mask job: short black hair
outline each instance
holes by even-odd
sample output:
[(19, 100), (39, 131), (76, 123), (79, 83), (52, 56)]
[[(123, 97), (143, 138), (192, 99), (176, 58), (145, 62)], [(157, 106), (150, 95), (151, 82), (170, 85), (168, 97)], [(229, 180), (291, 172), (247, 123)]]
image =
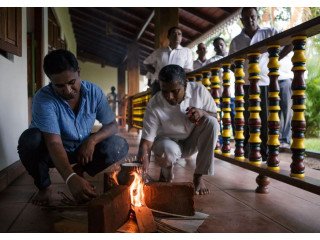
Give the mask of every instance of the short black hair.
[(58, 74), (64, 71), (69, 70), (73, 71), (75, 72), (79, 70), (78, 62), (76, 58), (73, 53), (67, 50), (61, 49), (57, 49), (59, 50), (54, 50), (49, 53), (45, 56), (44, 61), (43, 68), (45, 73), (49, 78), (54, 74)]
[(181, 28), (177, 27), (178, 26), (175, 26), (171, 27), (168, 31), (167, 36), (169, 37), (173, 30), (174, 31), (176, 29), (180, 30), (182, 32)]
[(221, 37), (217, 37), (213, 40), (213, 44), (214, 44), (219, 41), (222, 40), (224, 42), (226, 41)]
[(258, 8), (256, 7), (243, 7), (241, 11), (241, 17), (242, 17), (244, 12), (250, 9), (254, 9), (258, 15)]
[(172, 64), (171, 64), (162, 68), (159, 73), (159, 81), (170, 83), (177, 82), (184, 86), (186, 86), (187, 81), (186, 78), (186, 74), (184, 70), (181, 66)]

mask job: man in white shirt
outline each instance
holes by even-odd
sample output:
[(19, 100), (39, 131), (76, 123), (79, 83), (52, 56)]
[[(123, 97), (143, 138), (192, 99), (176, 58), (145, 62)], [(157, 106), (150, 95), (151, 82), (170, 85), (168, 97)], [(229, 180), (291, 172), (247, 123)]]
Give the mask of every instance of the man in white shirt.
[(174, 176), (173, 171), (174, 164), (182, 157), (187, 157), (192, 155), (198, 151), (196, 162), (196, 168), (194, 173), (193, 182), (195, 186), (195, 192), (200, 195), (209, 193), (208, 189), (205, 185), (201, 175), (213, 175), (214, 171), (214, 155), (213, 150), (216, 144), (219, 127), (216, 117), (216, 106), (214, 101), (208, 90), (202, 85), (191, 82), (187, 83), (185, 71), (179, 65), (167, 65), (159, 72), (159, 79), (161, 91), (156, 94), (150, 101), (147, 106), (144, 118), (142, 134), (137, 159), (143, 163), (144, 169), (147, 172), (151, 150), (154, 152), (155, 160), (161, 167), (160, 181), (171, 182)]
[[(209, 59), (209, 63), (211, 63), (219, 60), (228, 55), (226, 44), (223, 38), (219, 37), (218, 37), (213, 40), (214, 51), (216, 52), (216, 55)], [(233, 136), (235, 136), (235, 79), (233, 75), (230, 75), (230, 83), (229, 90), (231, 98), (230, 106), (231, 110), (230, 114), (232, 127)], [(221, 69), (220, 74), (221, 85), (220, 88), (220, 97), (222, 98), (221, 93), (222, 95), (223, 87), (223, 83), (222, 79), (223, 73), (223, 69)], [(222, 137), (220, 134), (220, 138), (219, 140), (222, 145)]]
[(217, 61), (224, 57), (228, 55), (227, 48), (226, 49), (226, 44), (223, 38), (219, 37), (218, 37), (213, 40), (214, 51), (216, 52), (216, 55), (210, 58), (209, 61), (210, 63), (213, 62)]
[(194, 70), (202, 67), (208, 64), (210, 62), (206, 59), (206, 55), (207, 51), (206, 47), (204, 43), (199, 43), (197, 47), (197, 51), (196, 52), (198, 55), (198, 59), (193, 62), (193, 68)]
[(165, 66), (169, 64), (176, 64), (180, 66), (187, 72), (191, 71), (193, 70), (193, 66), (192, 53), (190, 49), (181, 46), (182, 36), (182, 32), (180, 28), (176, 27), (171, 27), (168, 31), (168, 35), (169, 43), (168, 47), (160, 48), (156, 50), (148, 57), (143, 62), (146, 66), (147, 70), (154, 75), (155, 82), (152, 85), (152, 95), (153, 95), (160, 90), (158, 79), (158, 75), (161, 69)]
[[(260, 28), (258, 25), (258, 13), (257, 8), (253, 7), (242, 8), (241, 17), (241, 21), (244, 27), (240, 34), (238, 35), (231, 41), (229, 54), (231, 54), (256, 43), (272, 36), (278, 33), (276, 29), (272, 28)], [(262, 160), (266, 160), (267, 156), (267, 148), (268, 130), (267, 126), (268, 108), (268, 87), (270, 82), (268, 75), (269, 71), (267, 65), (269, 60), (268, 57), (268, 53), (262, 53), (260, 59), (259, 64), (261, 72), (260, 73), (260, 79), (258, 83), (260, 87), (261, 109), (260, 116), (262, 125), (261, 128), (261, 134), (260, 136), (262, 141), (261, 148)], [(289, 92), (293, 75), (290, 66), (291, 62), (288, 54), (292, 49), (292, 45), (283, 47), (279, 54), (280, 65), (279, 74), (279, 84), (283, 79)], [(290, 107), (291, 98), (287, 94), (286, 98), (282, 98), (281, 101), (283, 105), (287, 105), (287, 107), (280, 106), (284, 111), (286, 107), (286, 118), (285, 120), (286, 124), (290, 124), (292, 115)], [(247, 110), (249, 106), (249, 84), (248, 78), (247, 65), (245, 65), (245, 83), (244, 87), (245, 95), (245, 109)], [(249, 137), (249, 128), (246, 123), (245, 130), (245, 157), (248, 153), (248, 146), (247, 142)], [(245, 110), (245, 121), (247, 122), (249, 118), (249, 112)], [(291, 138), (286, 131), (281, 138)], [(284, 88), (280, 86), (280, 91), (282, 94)], [(287, 125), (281, 129), (290, 129)]]

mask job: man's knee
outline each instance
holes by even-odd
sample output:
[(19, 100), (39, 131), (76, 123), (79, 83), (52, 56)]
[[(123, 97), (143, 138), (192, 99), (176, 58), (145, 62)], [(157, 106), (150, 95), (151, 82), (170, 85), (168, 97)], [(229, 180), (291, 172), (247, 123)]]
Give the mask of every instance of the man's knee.
[(211, 129), (213, 131), (217, 133), (219, 130), (219, 124), (216, 118), (212, 116), (203, 116), (205, 125), (207, 126), (205, 127), (209, 130)]
[(41, 145), (43, 140), (41, 131), (37, 128), (31, 128), (26, 130), (21, 134), (21, 135), (18, 141), (18, 150), (27, 150), (29, 151), (38, 149), (40, 145)]
[(108, 156), (112, 158), (114, 162), (115, 162), (123, 158), (127, 155), (129, 148), (129, 146), (126, 140), (122, 137), (115, 135), (113, 135), (102, 141), (100, 145), (100, 149), (99, 149), (101, 153)]
[(163, 142), (157, 143), (155, 147), (153, 149), (157, 163), (163, 167), (167, 167), (170, 166), (175, 163), (177, 159), (181, 157), (181, 151), (179, 147), (175, 144), (170, 144), (169, 142), (165, 141)]

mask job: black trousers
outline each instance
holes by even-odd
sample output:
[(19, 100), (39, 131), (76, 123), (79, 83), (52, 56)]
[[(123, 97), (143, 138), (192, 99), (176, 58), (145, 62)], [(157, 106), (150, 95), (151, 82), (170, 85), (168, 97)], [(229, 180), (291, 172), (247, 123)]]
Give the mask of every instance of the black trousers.
[[(260, 137), (262, 141), (261, 144), (261, 150), (260, 150), (262, 157), (262, 161), (266, 161), (267, 160), (268, 152), (267, 144), (268, 138), (268, 86), (260, 86), (260, 96), (261, 100), (260, 104), (261, 108), (260, 116), (261, 120), (261, 124)], [(245, 138), (244, 143), (245, 157), (248, 157), (249, 151), (249, 145), (248, 141), (250, 136), (249, 128), (248, 124), (250, 113), (248, 110), (249, 106), (249, 85), (244, 85), (244, 95), (245, 105), (244, 103), (245, 110), (244, 114), (245, 122), (244, 130)]]
[[(18, 146), (18, 153), (23, 164), (28, 172), (34, 179), (35, 185), (40, 189), (44, 189), (51, 185), (51, 182), (49, 174), (49, 168), (53, 168), (55, 167), (50, 156), (42, 134), (40, 130), (36, 128), (30, 128), (23, 132), (19, 139)], [(126, 156), (128, 152), (129, 146), (125, 139), (116, 135), (114, 135), (107, 138), (95, 146), (93, 157), (93, 161), (84, 166), (84, 170), (92, 177), (114, 163), (120, 160)], [(78, 149), (73, 152), (67, 152), (68, 157), (70, 164), (78, 163), (76, 158)]]

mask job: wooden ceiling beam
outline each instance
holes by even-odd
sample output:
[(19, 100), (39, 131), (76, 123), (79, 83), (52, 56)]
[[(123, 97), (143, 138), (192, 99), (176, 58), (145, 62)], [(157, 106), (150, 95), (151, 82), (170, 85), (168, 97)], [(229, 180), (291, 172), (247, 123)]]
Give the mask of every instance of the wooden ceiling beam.
[[(119, 23), (120, 22), (123, 28), (130, 26), (132, 30), (133, 29), (137, 35), (139, 30), (140, 30), (140, 25), (142, 24), (132, 24), (131, 22), (127, 21), (123, 18), (122, 18), (117, 15), (113, 15), (109, 12), (103, 10), (107, 8), (89, 8), (96, 12), (102, 14), (107, 18), (111, 19), (114, 21)], [(154, 37), (154, 33), (147, 30), (145, 31), (144, 31), (148, 36), (153, 37)]]
[(189, 7), (188, 8), (185, 7), (181, 8), (181, 9), (197, 17), (198, 18), (199, 18), (212, 24), (213, 26), (217, 24), (217, 19), (211, 17), (207, 15), (205, 15), (195, 10), (195, 8)]
[[(113, 32), (109, 35), (114, 35), (122, 38), (131, 43), (134, 38), (134, 34), (126, 30), (122, 29), (121, 29), (115, 26), (113, 29)], [(71, 15), (71, 19), (82, 23), (84, 26), (89, 25), (93, 27), (94, 27), (100, 31), (104, 33), (106, 33), (106, 27), (100, 26), (95, 24), (91, 22), (86, 20), (83, 18), (73, 15)], [(106, 35), (107, 37), (107, 34)]]
[(81, 46), (85, 46), (89, 45), (93, 46), (91, 45), (97, 46), (97, 48), (104, 50), (106, 50), (114, 53), (118, 55), (125, 55), (126, 53), (126, 51), (120, 51), (116, 49), (111, 46), (104, 45), (99, 43), (92, 43), (89, 41), (82, 39), (80, 39), (78, 45)]
[[(100, 42), (103, 44), (107, 44), (109, 43), (115, 46), (117, 47), (115, 48), (123, 49), (127, 50), (127, 45), (121, 41), (117, 39), (108, 37), (101, 34), (93, 31), (93, 30), (84, 29), (80, 28), (77, 28), (73, 30), (78, 33), (77, 38), (85, 37), (89, 39), (95, 40)], [(106, 40), (103, 40), (104, 39)]]

